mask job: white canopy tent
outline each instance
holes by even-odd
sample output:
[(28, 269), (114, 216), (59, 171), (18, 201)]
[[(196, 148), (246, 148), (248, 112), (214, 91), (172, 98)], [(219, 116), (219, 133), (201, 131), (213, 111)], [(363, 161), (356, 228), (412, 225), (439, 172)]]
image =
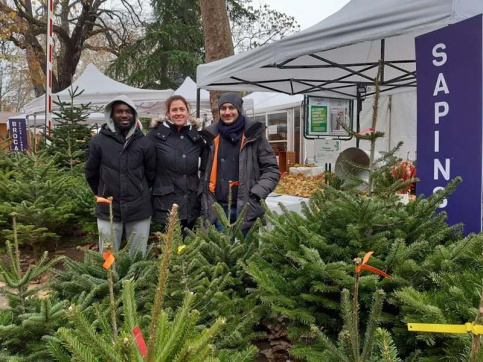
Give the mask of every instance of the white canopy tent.
[[(76, 104), (84, 104), (91, 103), (90, 107), (93, 113), (97, 111), (102, 113), (91, 117), (95, 122), (103, 118), (102, 111), (105, 105), (116, 96), (123, 94), (127, 96), (134, 102), (141, 117), (151, 117), (156, 116), (155, 109), (157, 105), (163, 104), (168, 97), (174, 94), (173, 90), (169, 89), (165, 90), (156, 90), (135, 88), (114, 80), (108, 77), (98, 70), (93, 64), (89, 64), (85, 70), (73, 84), (71, 87), (53, 95), (53, 100), (56, 101), (60, 98), (61, 101), (70, 102), (69, 89), (75, 90), (77, 87), (79, 92), (85, 90), (82, 94), (74, 99)], [(29, 117), (29, 123), (31, 123), (34, 115), (43, 115), (45, 111), (45, 97), (42, 96), (33, 100), (26, 105), (23, 110)], [(53, 103), (54, 110), (59, 108)]]
[(276, 111), (280, 109), (284, 109), (294, 107), (301, 106), (304, 99), (303, 95), (289, 95), (281, 93), (267, 92), (254, 92), (244, 97), (243, 96), (244, 103), (251, 101), (255, 110), (255, 114)]
[[(197, 98), (197, 94), (198, 88), (195, 82), (188, 75), (185, 79), (180, 87), (174, 91), (174, 94), (182, 96), (186, 99), (189, 104), (190, 108), (190, 112), (192, 115), (196, 115)], [(209, 92), (203, 89), (200, 89), (200, 116), (206, 115), (208, 119), (211, 119), (211, 111), (210, 96)], [(162, 102), (153, 107), (152, 112), (162, 115), (166, 114), (166, 107), (164, 102)], [(253, 102), (250, 98), (244, 102), (244, 108), (246, 111), (253, 110)]]
[[(284, 93), (288, 95), (303, 95), (357, 99), (357, 130), (370, 127), (374, 89), (373, 85), (380, 58), (383, 62), (378, 128), (386, 133), (386, 137), (378, 142), (378, 150), (386, 151), (392, 148), (401, 140), (405, 143), (398, 156), (416, 158), (416, 86), (415, 37), (434, 30), (483, 13), (483, 0), (352, 0), (339, 11), (310, 28), (276, 42), (214, 62), (200, 65), (197, 70), (198, 86), (207, 89), (267, 91)], [(356, 146), (356, 141), (342, 142), (341, 149)]]
[[(414, 38), (418, 35), (431, 31), (479, 14), (483, 13), (483, 0), (352, 0), (339, 11), (310, 28), (276, 42), (214, 62), (200, 65), (197, 70), (198, 86), (205, 89), (274, 91), (289, 94), (308, 94), (316, 96), (327, 96), (343, 98), (356, 98), (358, 86), (371, 86), (376, 75), (379, 58), (384, 62), (381, 86), (382, 92), (393, 92), (402, 87), (416, 87), (415, 55)], [(374, 90), (368, 89), (368, 95)]]

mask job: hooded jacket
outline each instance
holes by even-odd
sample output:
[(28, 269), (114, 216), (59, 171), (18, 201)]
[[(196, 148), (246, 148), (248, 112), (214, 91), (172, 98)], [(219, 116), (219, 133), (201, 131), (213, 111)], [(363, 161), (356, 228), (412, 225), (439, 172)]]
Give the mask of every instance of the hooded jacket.
[(200, 205), (197, 196), (199, 181), (198, 173), (200, 157), (204, 146), (204, 140), (198, 131), (190, 125), (184, 127), (178, 132), (175, 126), (166, 122), (158, 123), (148, 134), (147, 138), (151, 140), (155, 146), (157, 167), (155, 183), (153, 189), (153, 220), (165, 224), (173, 203), (177, 203), (179, 207), (178, 211), (179, 219), (192, 223), (200, 216)]
[[(86, 160), (85, 173), (86, 179), (95, 195), (105, 197), (113, 196), (113, 214), (115, 221), (133, 221), (147, 218), (152, 215), (151, 198), (150, 188), (153, 184), (156, 170), (155, 148), (136, 126), (138, 119), (136, 108), (132, 101), (127, 96), (118, 96), (105, 106), (105, 115), (106, 123), (102, 126), (98, 135), (92, 138), (86, 151)], [(117, 101), (121, 101), (129, 105), (134, 111), (134, 120), (133, 125), (124, 138), (116, 129), (114, 123), (111, 118), (112, 104)], [(96, 218), (109, 220), (109, 205), (104, 203), (96, 203)]]
[[(262, 217), (264, 213), (260, 200), (266, 198), (275, 188), (281, 176), (274, 152), (265, 136), (265, 126), (261, 123), (245, 118), (245, 125), (242, 138), (239, 157), (239, 182), (237, 200), (237, 213), (239, 214), (244, 206), (249, 202), (249, 205), (242, 228), (249, 228), (257, 218)], [(217, 202), (215, 194), (218, 173), (217, 167), (223, 167), (217, 163), (218, 152), (224, 152), (219, 147), (220, 136), (217, 123), (211, 125), (202, 132), (207, 142), (203, 161), (206, 165), (206, 172), (202, 172), (199, 190), (201, 197), (202, 216), (213, 223), (217, 220), (217, 215), (213, 208), (213, 204)]]

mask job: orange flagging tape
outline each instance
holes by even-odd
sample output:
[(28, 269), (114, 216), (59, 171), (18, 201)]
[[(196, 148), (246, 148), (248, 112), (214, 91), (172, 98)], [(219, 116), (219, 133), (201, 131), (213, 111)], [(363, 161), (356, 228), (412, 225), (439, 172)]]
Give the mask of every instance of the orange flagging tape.
[(355, 266), (355, 272), (359, 275), (362, 269), (363, 269), (387, 278), (391, 278), (391, 276), (381, 270), (366, 264), (374, 252), (375, 251), (370, 251), (364, 255), (363, 260), (361, 264)]
[(111, 251), (107, 251), (102, 254), (103, 258), (105, 261), (103, 264), (103, 268), (108, 269), (111, 267), (115, 260), (115, 258)]
[(96, 196), (95, 198), (97, 203), (106, 203), (111, 204), (112, 202), (113, 201), (106, 198)]

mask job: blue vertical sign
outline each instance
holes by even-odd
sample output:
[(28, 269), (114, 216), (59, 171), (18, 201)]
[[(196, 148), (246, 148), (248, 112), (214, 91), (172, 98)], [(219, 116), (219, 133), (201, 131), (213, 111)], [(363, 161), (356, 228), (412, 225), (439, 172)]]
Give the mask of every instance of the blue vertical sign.
[(458, 176), (462, 176), (463, 182), (451, 196), (440, 205), (439, 209), (447, 212), (449, 224), (464, 223), (465, 234), (481, 231), (482, 223), (482, 131), (483, 127), (482, 100), (482, 14), (416, 38), (417, 104), (417, 176), (422, 180), (417, 185), (417, 193), (428, 196), (447, 185), (449, 181)]
[(28, 136), (26, 126), (26, 118), (9, 118), (9, 131), (12, 142), (11, 143), (11, 151), (23, 151), (28, 149)]

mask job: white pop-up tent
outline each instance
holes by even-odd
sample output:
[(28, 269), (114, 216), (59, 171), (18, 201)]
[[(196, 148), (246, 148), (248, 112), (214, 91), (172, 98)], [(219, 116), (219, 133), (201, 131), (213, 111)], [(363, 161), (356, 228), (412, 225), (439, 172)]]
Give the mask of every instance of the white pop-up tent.
[[(174, 91), (174, 94), (182, 96), (186, 99), (189, 104), (190, 108), (190, 112), (193, 116), (196, 112), (197, 100), (197, 94), (198, 88), (195, 82), (188, 75), (185, 79), (180, 87)], [(201, 115), (206, 115), (208, 119), (211, 119), (211, 111), (210, 96), (209, 92), (203, 89), (200, 89), (200, 97), (199, 101), (200, 105), (200, 111)], [(163, 116), (166, 112), (166, 107), (164, 102), (159, 103), (153, 107), (152, 112)], [(246, 111), (253, 110), (253, 100), (247, 98), (244, 102), (244, 108)]]
[[(384, 62), (381, 86), (382, 92), (393, 92), (402, 87), (416, 87), (415, 51), (414, 40), (416, 36), (479, 14), (483, 13), (483, 0), (352, 0), (341, 10), (312, 27), (291, 36), (267, 45), (217, 61), (200, 65), (197, 70), (198, 86), (205, 89), (274, 91), (290, 94), (308, 94), (316, 96), (346, 97), (355, 98), (362, 86), (371, 86), (376, 75), (379, 58)], [(374, 88), (368, 90), (369, 95)]]
[[(214, 62), (200, 65), (197, 70), (198, 86), (206, 89), (268, 91), (297, 95), (304, 94), (316, 96), (357, 99), (357, 131), (368, 127), (372, 115), (371, 96), (374, 92), (374, 82), (380, 58), (383, 63), (378, 129), (392, 136), (384, 138), (377, 148), (386, 151), (396, 145), (399, 140), (406, 142), (399, 154), (404, 158), (410, 151), (412, 159), (416, 150), (416, 84), (415, 37), (431, 31), (483, 13), (483, 0), (352, 0), (339, 11), (310, 28), (276, 42)], [(355, 142), (343, 142), (343, 148), (353, 146)], [(361, 101), (366, 97), (367, 108)]]
[[(133, 101), (137, 108), (139, 115), (143, 117), (151, 117), (156, 116), (155, 109), (159, 104), (164, 104), (165, 100), (174, 93), (172, 89), (163, 90), (141, 89), (129, 86), (108, 77), (98, 70), (93, 64), (89, 64), (85, 70), (73, 84), (71, 87), (53, 95), (53, 100), (56, 101), (60, 98), (61, 101), (70, 102), (69, 89), (74, 90), (77, 88), (79, 92), (83, 90), (84, 92), (74, 100), (76, 104), (82, 104), (92, 103), (90, 105), (92, 112), (101, 111), (106, 104), (116, 96), (123, 94), (127, 96)], [(25, 106), (23, 111), (28, 115), (42, 115), (45, 111), (45, 97), (42, 96), (31, 101)], [(53, 104), (53, 109), (59, 108)]]

